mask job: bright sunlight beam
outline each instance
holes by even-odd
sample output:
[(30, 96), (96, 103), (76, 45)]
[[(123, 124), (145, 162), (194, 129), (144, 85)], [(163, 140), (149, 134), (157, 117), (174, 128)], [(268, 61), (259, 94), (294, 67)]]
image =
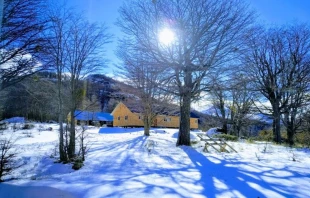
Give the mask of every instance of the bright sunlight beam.
[(175, 36), (173, 31), (167, 28), (164, 28), (164, 29), (160, 31), (159, 35), (159, 39), (160, 43), (165, 44), (163, 45), (168, 45), (172, 43), (175, 39)]

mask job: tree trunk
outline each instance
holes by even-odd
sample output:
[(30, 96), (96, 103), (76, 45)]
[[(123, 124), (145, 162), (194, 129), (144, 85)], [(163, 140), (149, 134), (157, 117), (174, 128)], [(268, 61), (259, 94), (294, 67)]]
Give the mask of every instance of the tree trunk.
[(66, 151), (65, 153), (64, 144), (64, 139), (63, 124), (62, 119), (61, 117), (63, 116), (59, 116), (59, 149), (60, 161), (65, 162), (67, 162), (68, 161)]
[(281, 141), (281, 131), (280, 118), (281, 114), (280, 113), (279, 104), (276, 102), (277, 103), (273, 104), (273, 130), (274, 142), (279, 143), (280, 145)]
[(149, 115), (147, 116), (145, 116), (144, 119), (144, 135), (146, 136), (150, 136), (150, 131), (151, 123), (151, 119)]
[(240, 137), (241, 127), (241, 125), (240, 120), (238, 120), (235, 127), (236, 132), (236, 136), (239, 137)]
[(226, 119), (224, 118), (226, 120), (223, 120), (222, 131), (223, 133), (227, 134), (228, 132), (228, 128)]
[(220, 109), (222, 121), (222, 131), (220, 131), (224, 133), (227, 134), (228, 130), (226, 115), (225, 106), (224, 100), (222, 97), (220, 100)]
[[(295, 127), (294, 124), (294, 118), (292, 117), (291, 118), (290, 120), (289, 113), (287, 113), (285, 114), (285, 118), (287, 133), (287, 140), (290, 146), (293, 146), (294, 144), (294, 132), (295, 134), (294, 127)], [(290, 116), (294, 116), (292, 115)]]
[(293, 127), (290, 123), (287, 127), (287, 136), (289, 145), (292, 146), (294, 145), (294, 132)]
[(58, 108), (58, 113), (59, 131), (59, 149), (60, 161), (64, 162), (68, 161), (66, 152), (64, 148), (64, 137), (63, 120), (63, 114), (61, 90), (61, 85), (59, 81), (58, 84), (58, 97), (59, 101)]
[(76, 111), (72, 109), (71, 112), (70, 117), (71, 115), (70, 126), (70, 137), (69, 135), (70, 139), (69, 142), (68, 155), (69, 159), (73, 159), (75, 156), (75, 120), (74, 111)]
[(180, 115), (180, 124), (178, 138), (176, 145), (179, 146), (183, 145), (190, 146), (190, 113), (191, 97), (190, 93), (186, 93), (188, 94), (184, 94), (181, 98)]
[(152, 111), (150, 107), (151, 103), (148, 99), (147, 101), (148, 98), (147, 97), (145, 101), (144, 99), (143, 106), (144, 110), (143, 117), (144, 131), (144, 135), (146, 136), (150, 136), (150, 129), (152, 122)]

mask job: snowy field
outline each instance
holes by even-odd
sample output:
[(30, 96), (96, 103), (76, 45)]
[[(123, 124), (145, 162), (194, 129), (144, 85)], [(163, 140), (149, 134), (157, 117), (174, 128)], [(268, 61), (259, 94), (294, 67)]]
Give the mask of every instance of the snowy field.
[[(28, 137), (27, 132), (20, 130), (13, 133), (11, 129), (4, 132), (0, 137), (7, 137), (13, 134), (16, 140), (16, 145), (19, 150), (19, 160), (25, 164), (14, 172), (10, 177), (17, 178), (0, 184), (0, 198), (54, 198), (85, 197), (89, 198), (110, 197), (156, 198), (207, 197), (269, 197), (273, 198), (282, 197), (309, 197), (310, 191), (310, 150), (290, 149), (280, 146), (276, 146), (271, 144), (259, 143), (252, 144), (244, 142), (230, 143), (239, 153), (217, 153), (211, 149), (209, 154), (202, 151), (204, 143), (199, 141), (191, 147), (176, 147), (177, 129), (153, 129), (150, 137), (143, 137), (143, 129), (101, 128), (92, 127), (87, 130), (91, 147), (86, 158), (85, 166), (77, 171), (71, 169), (72, 164), (63, 164), (53, 163), (56, 159), (51, 157), (57, 149), (57, 125), (53, 124), (44, 125), (43, 128), (52, 127), (54, 131), (38, 131), (39, 124), (36, 124), (36, 128), (30, 130), (33, 137)], [(151, 146), (149, 151), (145, 146), (151, 139), (155, 142), (154, 148)], [(195, 133), (191, 136), (195, 138)]]

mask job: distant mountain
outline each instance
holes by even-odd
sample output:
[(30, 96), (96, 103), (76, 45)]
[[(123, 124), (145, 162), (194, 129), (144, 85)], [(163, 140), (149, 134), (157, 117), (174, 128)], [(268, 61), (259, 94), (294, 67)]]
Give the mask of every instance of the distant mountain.
[[(247, 115), (247, 119), (251, 119), (250, 120), (263, 122), (267, 124), (272, 124), (273, 119), (272, 118), (272, 117), (262, 113), (252, 113)], [(220, 110), (213, 106), (211, 106), (206, 109), (200, 112), (202, 113), (211, 116), (218, 117), (216, 116), (221, 116), (221, 114)], [(226, 117), (229, 113), (230, 115), (230, 109), (226, 107), (225, 109)]]
[[(202, 111), (201, 112), (201, 113), (212, 116), (218, 116), (216, 115), (222, 116), (220, 110), (213, 106), (211, 106), (206, 109)], [(230, 114), (230, 109), (226, 107), (225, 110), (226, 115), (229, 114)]]
[(252, 120), (255, 120), (269, 124), (272, 124), (273, 120), (272, 117), (262, 113), (256, 113), (254, 114), (249, 114), (249, 117), (248, 118)]

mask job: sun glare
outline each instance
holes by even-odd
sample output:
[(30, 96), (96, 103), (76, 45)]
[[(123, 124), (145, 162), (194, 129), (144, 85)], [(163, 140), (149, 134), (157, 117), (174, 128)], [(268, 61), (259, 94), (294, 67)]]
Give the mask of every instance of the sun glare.
[(172, 43), (175, 39), (175, 36), (173, 31), (167, 28), (163, 29), (162, 31), (160, 31), (159, 35), (159, 39), (160, 43), (165, 44), (163, 45), (168, 45)]

